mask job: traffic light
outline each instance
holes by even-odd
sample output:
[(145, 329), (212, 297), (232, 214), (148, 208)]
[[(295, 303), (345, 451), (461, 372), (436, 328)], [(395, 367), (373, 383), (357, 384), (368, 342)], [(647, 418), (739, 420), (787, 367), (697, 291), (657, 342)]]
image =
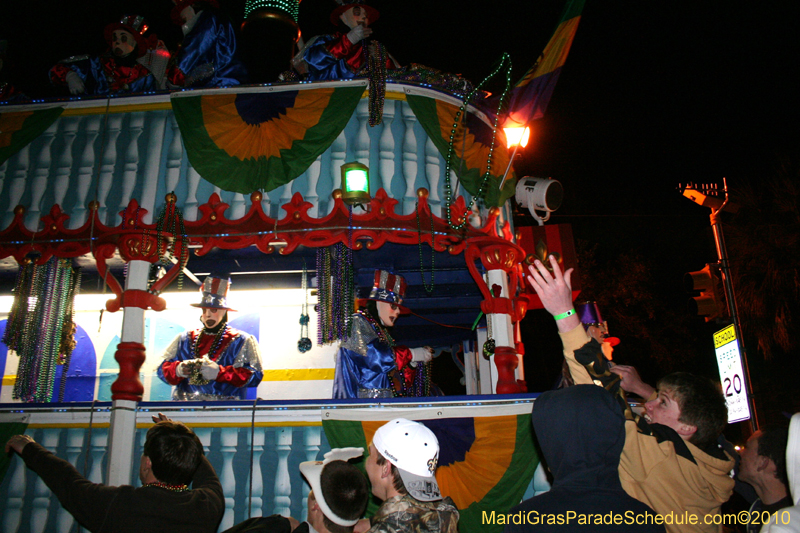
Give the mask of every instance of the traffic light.
[(689, 307), (690, 313), (705, 317), (706, 322), (716, 319), (723, 319), (729, 316), (727, 303), (718, 264), (708, 264), (701, 270), (687, 273), (684, 278), (686, 289), (693, 292), (700, 292), (699, 296), (692, 297), (689, 301)]

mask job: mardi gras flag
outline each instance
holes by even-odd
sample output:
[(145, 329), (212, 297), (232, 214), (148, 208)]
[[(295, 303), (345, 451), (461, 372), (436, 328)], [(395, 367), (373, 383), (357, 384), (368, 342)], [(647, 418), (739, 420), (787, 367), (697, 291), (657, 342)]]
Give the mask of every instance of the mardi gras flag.
[[(491, 416), (469, 416), (464, 407), (440, 407), (433, 409), (393, 410), (389, 413), (368, 409), (339, 409), (323, 410), (322, 417), (325, 434), (332, 448), (353, 446), (367, 448), (376, 430), (392, 418), (403, 417), (421, 422), (432, 430), (440, 443), (439, 465), (435, 475), (442, 494), (452, 498), (460, 512), (459, 530), (463, 532), (480, 531), (502, 531), (503, 525), (483, 523), (483, 513), (506, 513), (521, 500), (539, 462), (534, 446), (530, 419), (531, 403), (520, 403), (506, 406), (491, 406)], [(474, 415), (478, 408), (469, 408), (469, 413)], [(367, 513), (375, 513), (375, 505)]]
[[(504, 135), (498, 134), (492, 151), (493, 128), (473, 113), (467, 113), (466, 118), (460, 117), (453, 141), (453, 155), (451, 159), (451, 166), (465, 189), (474, 196), (481, 196), (488, 206), (500, 206), (514, 194), (516, 180), (508, 178), (501, 190), (499, 186), (509, 165), (509, 155), (506, 148)], [(409, 105), (422, 126), (442, 156), (446, 161), (450, 148), (450, 135), (456, 122), (456, 116), (459, 106), (437, 99), (410, 94), (405, 96)], [(509, 170), (509, 176), (513, 178), (513, 170)], [(489, 160), (490, 149), (493, 156)]]
[(56, 107), (32, 111), (12, 111), (0, 112), (0, 165), (48, 129), (63, 112), (63, 107)]
[(550, 99), (562, 68), (566, 60), (576, 32), (585, 0), (568, 0), (559, 25), (538, 60), (512, 89), (510, 97), (509, 116), (511, 123), (521, 127), (543, 116)]
[(335, 140), (349, 121), (365, 89), (363, 83), (354, 86), (268, 91), (256, 88), (229, 89), (202, 94), (190, 92), (172, 94), (172, 106), (190, 162), (203, 178), (224, 190), (247, 194), (257, 190), (270, 191), (291, 181), (303, 173)]

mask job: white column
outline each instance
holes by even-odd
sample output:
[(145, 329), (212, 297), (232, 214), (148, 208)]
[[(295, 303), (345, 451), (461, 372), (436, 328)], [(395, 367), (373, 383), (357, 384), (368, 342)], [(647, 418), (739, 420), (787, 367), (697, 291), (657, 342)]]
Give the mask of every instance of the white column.
[[(321, 440), (321, 427), (310, 426), (303, 429), (304, 442), (304, 446), (306, 457), (306, 461), (316, 461), (319, 451)], [(307, 506), (308, 496), (310, 489), (305, 482), (302, 486), (303, 494), (301, 520), (307, 520)]]
[(416, 188), (418, 169), (417, 144), (417, 140), (414, 129), (417, 119), (410, 106), (407, 103), (402, 106), (402, 112), (405, 129), (402, 151), (402, 160), (403, 178), (406, 185), (406, 189), (403, 204), (403, 214), (407, 214), (413, 212), (417, 201), (416, 192)]
[(233, 459), (236, 452), (236, 447), (238, 440), (238, 428), (228, 428), (222, 427), (220, 437), (221, 451), (223, 463), (219, 476), (220, 481), (225, 499), (225, 511), (220, 525), (220, 529), (228, 529), (234, 525), (234, 513), (236, 486), (236, 482), (233, 469)]
[(291, 451), (292, 441), (292, 427), (286, 428), (278, 428), (275, 433), (276, 449), (278, 460), (275, 477), (274, 491), (275, 495), (274, 500), (275, 507), (273, 513), (285, 516), (290, 516), (291, 496), (291, 481), (288, 466), (288, 457)]
[(252, 477), (252, 498), (248, 503), (249, 508), (247, 510), (246, 516), (262, 516), (263, 497), (263, 478), (260, 463), (261, 457), (264, 449), (265, 437), (265, 432), (263, 428), (256, 428), (252, 435), (252, 440), (251, 444), (253, 451), (253, 457), (251, 477)]
[(438, 150), (431, 139), (429, 137), (425, 146), (425, 163), (426, 173), (429, 189), (428, 202), (432, 213), (434, 213), (434, 206), (440, 206), (439, 216), (443, 217), (447, 215), (442, 212), (441, 203), (441, 198), (439, 193), (442, 170), (440, 162), (440, 155)]
[(79, 228), (86, 222), (88, 197), (89, 192), (93, 183), (94, 171), (96, 159), (95, 148), (94, 144), (99, 132), (101, 117), (98, 115), (92, 115), (85, 118), (82, 124), (85, 138), (85, 145), (78, 162), (76, 185), (76, 202), (72, 209), (72, 213), (69, 223), (69, 228)]
[(25, 189), (29, 172), (30, 162), (30, 145), (26, 145), (15, 155), (16, 167), (11, 176), (5, 193), (8, 199), (7, 209), (3, 216), (2, 228), (6, 228), (10, 224), (14, 217), (14, 211), (17, 205), (19, 205)]
[(379, 142), (379, 148), (380, 164), (379, 168), (382, 187), (391, 197), (391, 186), (395, 171), (395, 140), (391, 130), (395, 112), (396, 100), (385, 100), (382, 122), (381, 124), (382, 130)]
[[(128, 484), (132, 481), (134, 443), (134, 437), (136, 430), (136, 414), (137, 402), (129, 400), (114, 400), (111, 415), (109, 433), (109, 453), (107, 483), (113, 486)], [(137, 307), (125, 307), (122, 327), (121, 342), (134, 342), (144, 344), (145, 310)], [(125, 290), (133, 289), (146, 290), (150, 266), (150, 262), (135, 260), (128, 263), (128, 273), (125, 283)]]

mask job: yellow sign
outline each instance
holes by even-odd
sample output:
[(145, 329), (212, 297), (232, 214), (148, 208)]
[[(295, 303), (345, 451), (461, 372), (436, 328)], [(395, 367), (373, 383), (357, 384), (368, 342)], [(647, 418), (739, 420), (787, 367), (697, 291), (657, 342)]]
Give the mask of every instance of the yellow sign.
[(713, 337), (715, 349), (717, 349), (737, 339), (735, 333), (734, 324), (727, 327), (715, 333), (714, 333)]

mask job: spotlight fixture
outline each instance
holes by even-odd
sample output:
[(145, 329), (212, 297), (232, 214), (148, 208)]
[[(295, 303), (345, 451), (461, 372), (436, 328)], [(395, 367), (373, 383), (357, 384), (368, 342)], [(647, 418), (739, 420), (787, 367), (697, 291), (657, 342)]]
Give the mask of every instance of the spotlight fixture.
[[(548, 178), (523, 177), (517, 183), (515, 196), (518, 204), (529, 209), (531, 214), (537, 221), (539, 225), (543, 225), (543, 223), (549, 219), (550, 213), (556, 210), (560, 207), (563, 200), (564, 191), (561, 182)], [(546, 215), (540, 216), (536, 211), (544, 211)]]

